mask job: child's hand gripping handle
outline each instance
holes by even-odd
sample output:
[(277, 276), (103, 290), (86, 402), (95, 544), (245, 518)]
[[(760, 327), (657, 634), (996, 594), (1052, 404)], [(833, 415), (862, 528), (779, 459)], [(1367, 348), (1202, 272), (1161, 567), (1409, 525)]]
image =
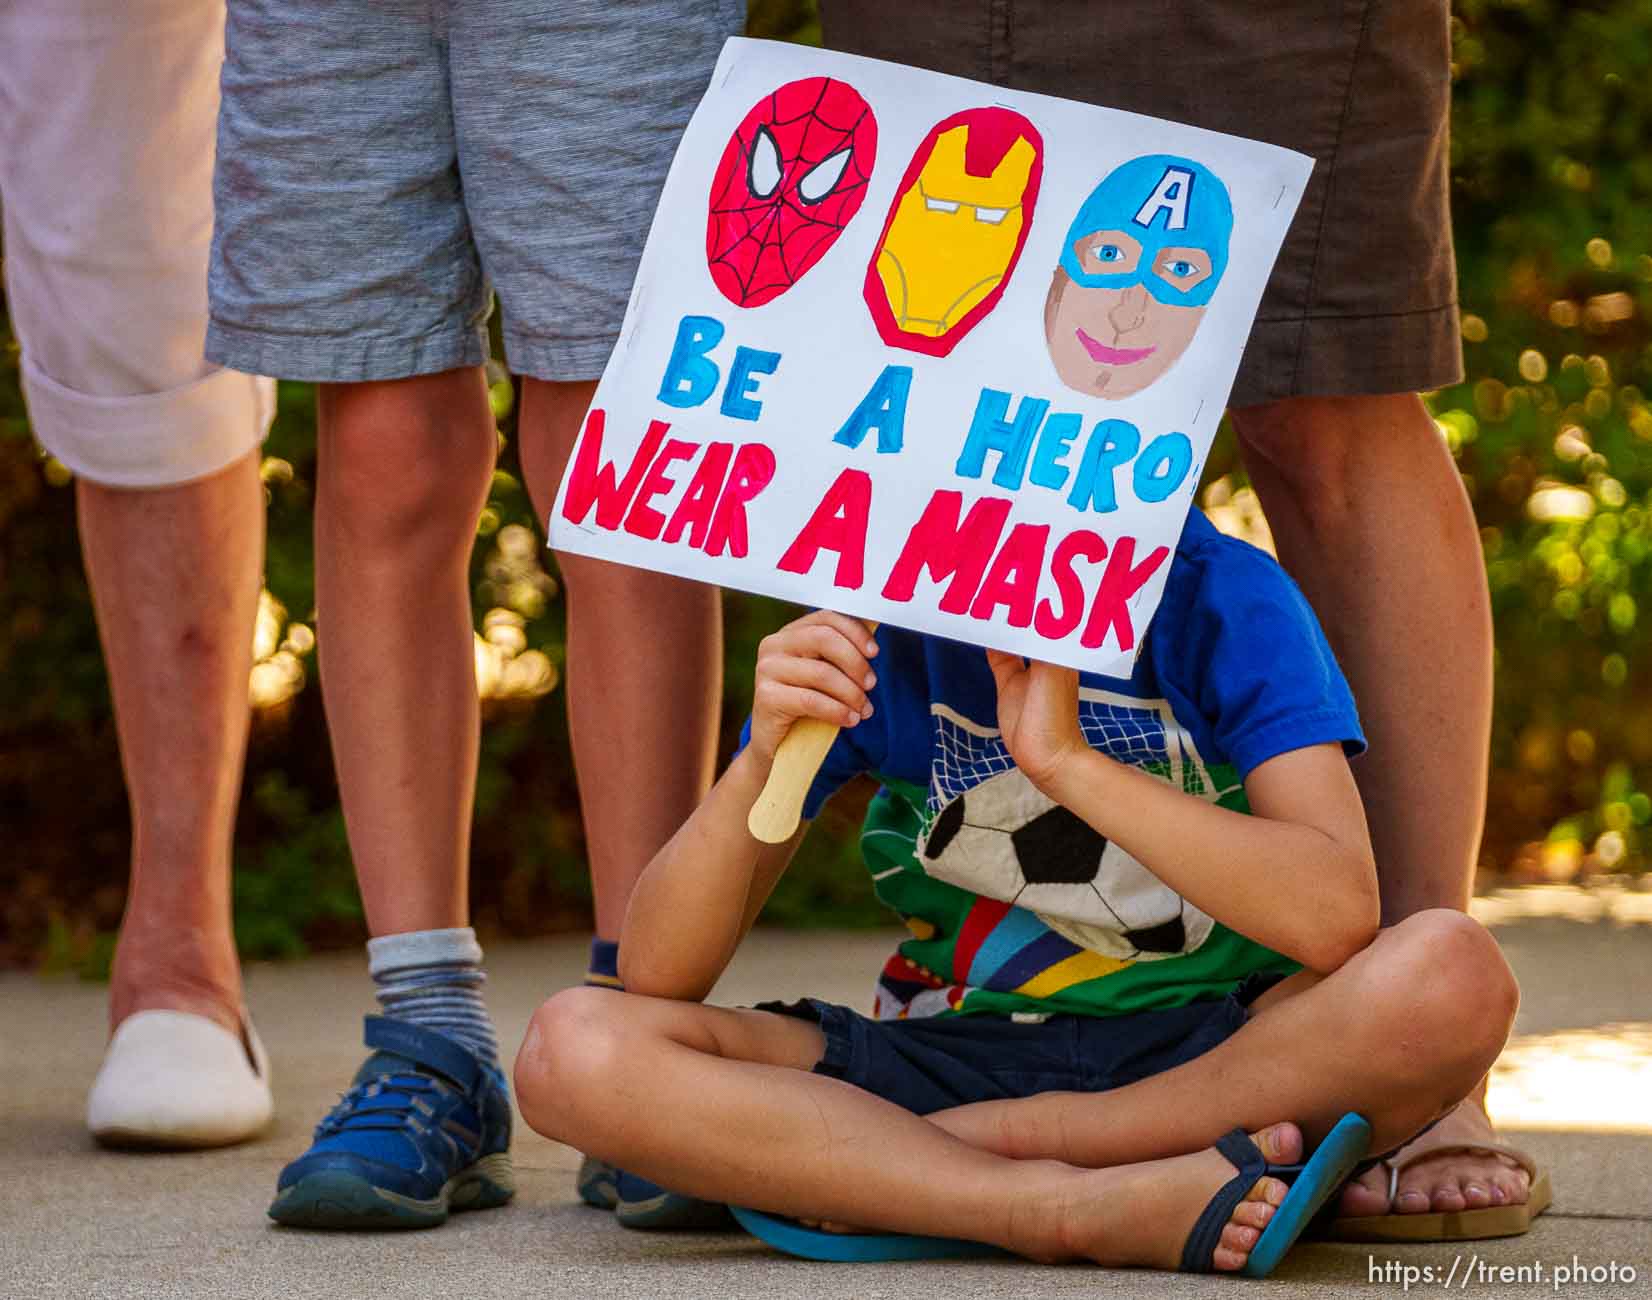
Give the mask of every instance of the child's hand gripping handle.
[[(753, 837), (764, 843), (777, 844), (787, 842), (800, 824), (803, 805), (814, 778), (841, 729), (837, 725), (813, 718), (802, 718), (793, 723), (778, 745), (767, 781), (748, 816), (748, 828)], [(875, 633), (878, 623), (868, 621), (867, 630)]]
[(813, 718), (803, 718), (793, 723), (777, 747), (771, 769), (765, 785), (748, 816), (748, 828), (756, 840), (772, 844), (784, 843), (794, 834), (800, 822), (804, 800), (816, 774), (840, 729), (834, 724)]

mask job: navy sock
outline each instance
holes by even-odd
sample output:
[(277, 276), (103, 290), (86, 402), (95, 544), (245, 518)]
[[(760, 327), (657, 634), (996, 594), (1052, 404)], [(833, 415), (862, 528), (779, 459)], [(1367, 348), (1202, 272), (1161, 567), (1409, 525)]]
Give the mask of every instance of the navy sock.
[(617, 962), (619, 949), (618, 943), (596, 937), (591, 941), (587, 972), (584, 979), (585, 985), (618, 989), (624, 988), (618, 974)]

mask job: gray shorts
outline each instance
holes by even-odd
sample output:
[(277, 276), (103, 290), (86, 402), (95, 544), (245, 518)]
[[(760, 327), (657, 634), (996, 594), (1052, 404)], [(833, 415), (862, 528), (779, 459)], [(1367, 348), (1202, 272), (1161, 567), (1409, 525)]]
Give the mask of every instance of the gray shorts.
[(207, 357), (236, 370), (300, 380), (343, 382), (392, 379), (478, 364), (487, 357), (486, 322), (495, 285), (503, 307), (506, 360), (518, 372), (541, 379), (576, 380), (598, 376), (618, 335), (647, 228), (680, 134), (704, 90), (722, 42), (744, 25), (744, 0), (230, 0), (218, 138)]
[(833, 48), (1197, 125), (1289, 147), (1314, 157), (1317, 163), (1260, 307), (1229, 403), (1236, 408), (1294, 396), (1384, 394), (1437, 388), (1462, 379), (1462, 364), (1447, 182), (1450, 51), (1448, 0), (901, 0), (820, 0), (825, 43)]

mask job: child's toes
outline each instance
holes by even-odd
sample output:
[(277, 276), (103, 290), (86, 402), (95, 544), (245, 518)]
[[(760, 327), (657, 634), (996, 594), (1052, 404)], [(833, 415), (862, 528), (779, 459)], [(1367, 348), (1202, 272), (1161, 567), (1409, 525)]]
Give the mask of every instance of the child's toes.
[(1273, 1179), (1262, 1179), (1253, 1187), (1250, 1197), (1235, 1206), (1228, 1223), (1224, 1225), (1212, 1262), (1218, 1270), (1233, 1271), (1242, 1268), (1275, 1212), (1275, 1204), (1268, 1199), (1270, 1185), (1282, 1189), (1284, 1185)]
[(1300, 1129), (1294, 1124), (1286, 1122), (1273, 1125), (1254, 1134), (1253, 1140), (1270, 1163), (1288, 1165), (1297, 1163), (1301, 1160), (1303, 1152), (1303, 1141)]
[(1259, 1239), (1261, 1234), (1257, 1228), (1231, 1222), (1224, 1227), (1220, 1240), (1222, 1247), (1246, 1256)]
[(1288, 1193), (1288, 1186), (1277, 1178), (1265, 1177), (1253, 1184), (1243, 1204), (1261, 1203), (1273, 1208), (1282, 1204)]

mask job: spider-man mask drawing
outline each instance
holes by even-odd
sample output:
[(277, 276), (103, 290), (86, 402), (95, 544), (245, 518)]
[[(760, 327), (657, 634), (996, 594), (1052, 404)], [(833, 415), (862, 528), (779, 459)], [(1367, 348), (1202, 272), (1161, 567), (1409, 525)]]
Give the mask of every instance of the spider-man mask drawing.
[(785, 83), (754, 106), (738, 126), (721, 156), (711, 187), (706, 245), (708, 266), (717, 288), (737, 307), (758, 307), (783, 294), (825, 255), (861, 206), (873, 167), (877, 141), (876, 117), (860, 94), (846, 83), (823, 76)]

